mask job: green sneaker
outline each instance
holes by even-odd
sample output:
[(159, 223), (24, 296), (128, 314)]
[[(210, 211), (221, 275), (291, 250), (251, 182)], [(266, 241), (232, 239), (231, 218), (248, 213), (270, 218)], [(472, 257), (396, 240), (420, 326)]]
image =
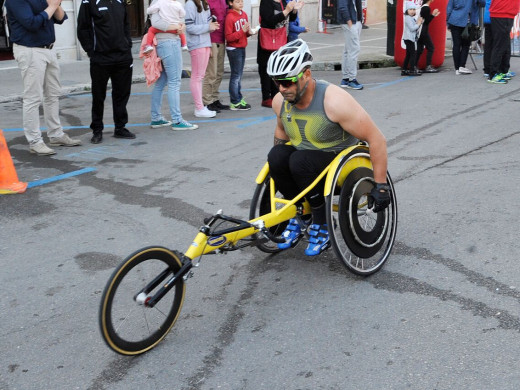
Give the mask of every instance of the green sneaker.
[(243, 98), (241, 101), (236, 104), (231, 103), (230, 105), (230, 109), (234, 111), (241, 110), (250, 110), (251, 108), (251, 107)]
[(152, 128), (157, 128), (169, 126), (173, 123), (164, 119), (162, 119), (155, 121), (151, 121), (150, 126)]
[(198, 129), (198, 125), (194, 124), (192, 124), (184, 120), (183, 120), (179, 122), (171, 125), (172, 130), (179, 131), (189, 130), (193, 130)]
[(507, 84), (507, 79), (506, 81), (503, 77), (503, 74), (497, 74), (492, 78), (487, 80), (488, 82), (498, 84)]

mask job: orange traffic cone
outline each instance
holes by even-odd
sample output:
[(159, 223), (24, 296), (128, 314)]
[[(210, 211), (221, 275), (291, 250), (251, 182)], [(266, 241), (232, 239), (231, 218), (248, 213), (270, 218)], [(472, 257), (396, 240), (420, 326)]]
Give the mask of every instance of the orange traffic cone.
[(18, 177), (4, 136), (2, 130), (0, 130), (0, 194), (10, 194), (21, 193), (25, 192), (27, 187), (27, 183), (21, 182), (18, 181)]

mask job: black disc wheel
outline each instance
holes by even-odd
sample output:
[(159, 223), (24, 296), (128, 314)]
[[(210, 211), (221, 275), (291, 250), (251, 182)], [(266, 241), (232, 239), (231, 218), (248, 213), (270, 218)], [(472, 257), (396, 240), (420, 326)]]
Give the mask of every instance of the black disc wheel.
[(113, 273), (104, 290), (102, 297), (99, 315), (99, 320), (102, 336), (107, 345), (116, 352), (125, 355), (135, 355), (143, 353), (157, 345), (168, 333), (177, 319), (181, 309), (184, 298), (185, 290), (184, 280), (180, 278), (161, 300), (151, 307), (146, 304), (150, 298), (154, 296), (158, 289), (180, 269), (182, 264), (177, 254), (169, 249), (161, 247), (148, 247), (135, 252), (124, 260)]
[[(391, 190), (391, 203), (386, 210), (376, 213), (368, 208), (368, 196), (374, 185), (373, 173), (371, 169), (364, 167), (358, 167), (351, 171), (344, 180), (339, 191), (327, 197), (327, 220), (330, 238), (335, 254), (350, 271), (356, 274), (365, 276), (370, 275), (380, 270), (388, 258), (394, 243), (397, 225), (397, 207), (394, 187), (389, 174), (387, 180)], [(334, 188), (339, 187), (340, 173), (342, 169), (348, 161), (347, 157), (340, 165), (333, 181)]]
[[(249, 218), (252, 219), (271, 212), (270, 180), (270, 176), (267, 177), (262, 184), (258, 184), (255, 190), (252, 201), (251, 201)], [(259, 244), (256, 246), (262, 251), (268, 253), (276, 253), (282, 250), (278, 248), (277, 244), (271, 241), (267, 241)], [(288, 221), (269, 228), (270, 233), (276, 236), (280, 236), (286, 228)], [(278, 191), (275, 195), (277, 197), (283, 197)], [(284, 205), (279, 205), (280, 209)], [(257, 234), (255, 237), (259, 238)]]

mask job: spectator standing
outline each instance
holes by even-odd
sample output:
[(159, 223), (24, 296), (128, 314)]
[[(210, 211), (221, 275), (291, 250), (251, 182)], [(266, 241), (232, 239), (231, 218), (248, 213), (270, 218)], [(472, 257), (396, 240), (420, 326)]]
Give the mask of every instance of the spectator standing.
[[(303, 0), (297, 2), (293, 0), (286, 2), (286, 0), (261, 0), (259, 10), (261, 29), (276, 29), (286, 26), (287, 20), (292, 21), (296, 19), (297, 14), (297, 10), (303, 6)], [(278, 89), (275, 84), (267, 73), (267, 65), (269, 57), (274, 50), (270, 50), (266, 49), (261, 46), (261, 40), (259, 37), (257, 49), (257, 58), (258, 70), (260, 78), (262, 94), (262, 101), (261, 105), (265, 107), (272, 107), (272, 99), (278, 93)], [(280, 47), (284, 45), (281, 43)]]
[(212, 45), (210, 37), (210, 33), (220, 28), (219, 22), (212, 21), (209, 5), (206, 0), (190, 0), (185, 4), (186, 14), (186, 25), (188, 49), (191, 57), (192, 71), (190, 81), (190, 88), (195, 106), (194, 116), (199, 117), (215, 117), (216, 111), (209, 110), (203, 103), (202, 98), (202, 84), (209, 59)]
[(483, 18), (484, 30), (484, 53), (483, 57), (484, 71), (484, 77), (489, 78), (489, 74), (491, 71), (491, 56), (493, 45), (493, 38), (492, 31), (491, 20), (489, 12), (489, 8), (492, 0), (486, 0), (486, 4), (485, 6)]
[(403, 68), (401, 74), (403, 76), (420, 76), (423, 74), (416, 69), (416, 49), (417, 33), (423, 21), (421, 17), (415, 20), (416, 10), (416, 4), (412, 1), (408, 1), (406, 5), (403, 38), (406, 48), (406, 55), (403, 64)]
[(491, 56), (489, 79), (487, 80), (491, 83), (504, 84), (514, 76), (514, 73), (509, 71), (510, 67), (511, 48), (510, 35), (515, 16), (519, 13), (520, 1), (516, 0), (492, 0), (489, 10), (491, 21), (491, 27), (493, 38), (493, 44)]
[(243, 10), (243, 0), (227, 0), (230, 7), (225, 20), (226, 49), (229, 61), (231, 71), (229, 84), (230, 102), (230, 110), (250, 110), (251, 106), (245, 101), (241, 93), (241, 82), (246, 54), (245, 49), (247, 45), (247, 38), (255, 33), (251, 30), (247, 15)]
[[(152, 26), (163, 31), (172, 31), (177, 30), (177, 33), (166, 32), (156, 34), (157, 46), (156, 48), (157, 54), (161, 59), (163, 69), (159, 78), (156, 82), (151, 97), (151, 128), (157, 128), (171, 125), (171, 129), (176, 131), (193, 130), (197, 129), (198, 125), (188, 122), (183, 119), (180, 107), (180, 91), (183, 62), (182, 61), (181, 44), (179, 34), (185, 32), (185, 26), (178, 24), (169, 24), (165, 21), (161, 19), (159, 13), (154, 13), (151, 17)], [(170, 113), (172, 121), (168, 121), (161, 115), (162, 100), (162, 96), (165, 86), (167, 86), (167, 95)]]
[(288, 42), (298, 39), (300, 33), (305, 33), (310, 31), (310, 29), (306, 27), (302, 26), (300, 26), (299, 14), (297, 14), (296, 18), (294, 21), (290, 21), (289, 24)]
[(345, 42), (342, 63), (342, 79), (340, 86), (344, 88), (359, 90), (363, 89), (363, 85), (358, 82), (356, 78), (357, 76), (358, 58), (360, 50), (360, 36), (362, 28), (363, 15), (362, 10), (362, 0), (338, 0), (338, 11), (337, 17), (343, 31)]
[(426, 67), (424, 71), (426, 73), (436, 73), (439, 71), (431, 65), (434, 51), (434, 46), (433, 42), (429, 33), (429, 25), (437, 15), (441, 14), (439, 10), (435, 8), (432, 12), (430, 6), (435, 0), (425, 0), (420, 10), (420, 17), (423, 21), (420, 31), (417, 43), (417, 51), (416, 62), (418, 62), (425, 47), (427, 51), (426, 60)]
[(54, 47), (55, 37), (55, 24), (62, 24), (67, 18), (59, 0), (6, 0), (5, 5), (11, 30), (10, 38), (13, 43), (13, 53), (21, 72), (23, 84), (23, 125), (25, 137), (29, 143), (30, 152), (39, 155), (52, 155), (57, 153), (44, 143), (40, 127), (39, 108), (43, 104), (44, 116), (48, 130), (49, 146), (76, 146), (81, 144), (80, 140), (70, 138), (63, 130), (59, 115), (59, 98), (61, 94), (61, 86), (59, 78), (59, 65)]
[(478, 25), (479, 21), (479, 6), (483, 0), (466, 0), (462, 1), (458, 0), (449, 0), (447, 7), (447, 24), (452, 36), (452, 52), (456, 75), (464, 75), (471, 74), (472, 70), (465, 68), (471, 42), (462, 38), (462, 33), (469, 21), (473, 24)]
[(132, 79), (133, 59), (131, 49), (132, 43), (126, 2), (106, 0), (83, 0), (79, 9), (77, 25), (77, 35), (81, 45), (90, 58), (90, 73), (92, 85), (92, 121), (90, 126), (93, 132), (91, 143), (98, 144), (102, 142), (104, 106), (108, 81), (110, 78), (112, 85), (112, 95), (113, 117), (115, 127), (114, 138), (135, 139), (135, 135), (125, 128), (128, 120), (127, 104), (130, 96)]
[[(203, 82), (203, 104), (207, 106), (209, 110), (219, 112), (222, 110), (229, 110), (230, 107), (220, 102), (219, 90), (223, 77), (224, 71), (225, 51), (225, 33), (222, 27), (210, 33), (211, 45), (211, 52)], [(220, 26), (224, 26), (228, 7), (225, 0), (207, 0), (210, 8), (211, 15), (215, 17)]]

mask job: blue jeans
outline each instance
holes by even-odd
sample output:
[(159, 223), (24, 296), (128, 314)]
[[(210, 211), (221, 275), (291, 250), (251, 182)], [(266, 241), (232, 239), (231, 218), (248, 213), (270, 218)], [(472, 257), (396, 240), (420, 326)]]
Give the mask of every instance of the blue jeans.
[(245, 48), (236, 48), (233, 50), (226, 50), (228, 57), (231, 71), (230, 76), (229, 86), (230, 100), (232, 104), (237, 104), (241, 101), (243, 97), (241, 93), (241, 81), (245, 62), (245, 58), (246, 54)]
[(151, 121), (157, 121), (163, 119), (161, 114), (162, 98), (162, 94), (165, 86), (168, 86), (167, 94), (170, 112), (173, 123), (177, 123), (183, 120), (180, 108), (180, 91), (182, 71), (182, 57), (180, 39), (170, 39), (172, 40), (160, 41), (157, 45), (157, 54), (162, 60), (163, 70), (159, 78), (156, 82), (151, 97)]

